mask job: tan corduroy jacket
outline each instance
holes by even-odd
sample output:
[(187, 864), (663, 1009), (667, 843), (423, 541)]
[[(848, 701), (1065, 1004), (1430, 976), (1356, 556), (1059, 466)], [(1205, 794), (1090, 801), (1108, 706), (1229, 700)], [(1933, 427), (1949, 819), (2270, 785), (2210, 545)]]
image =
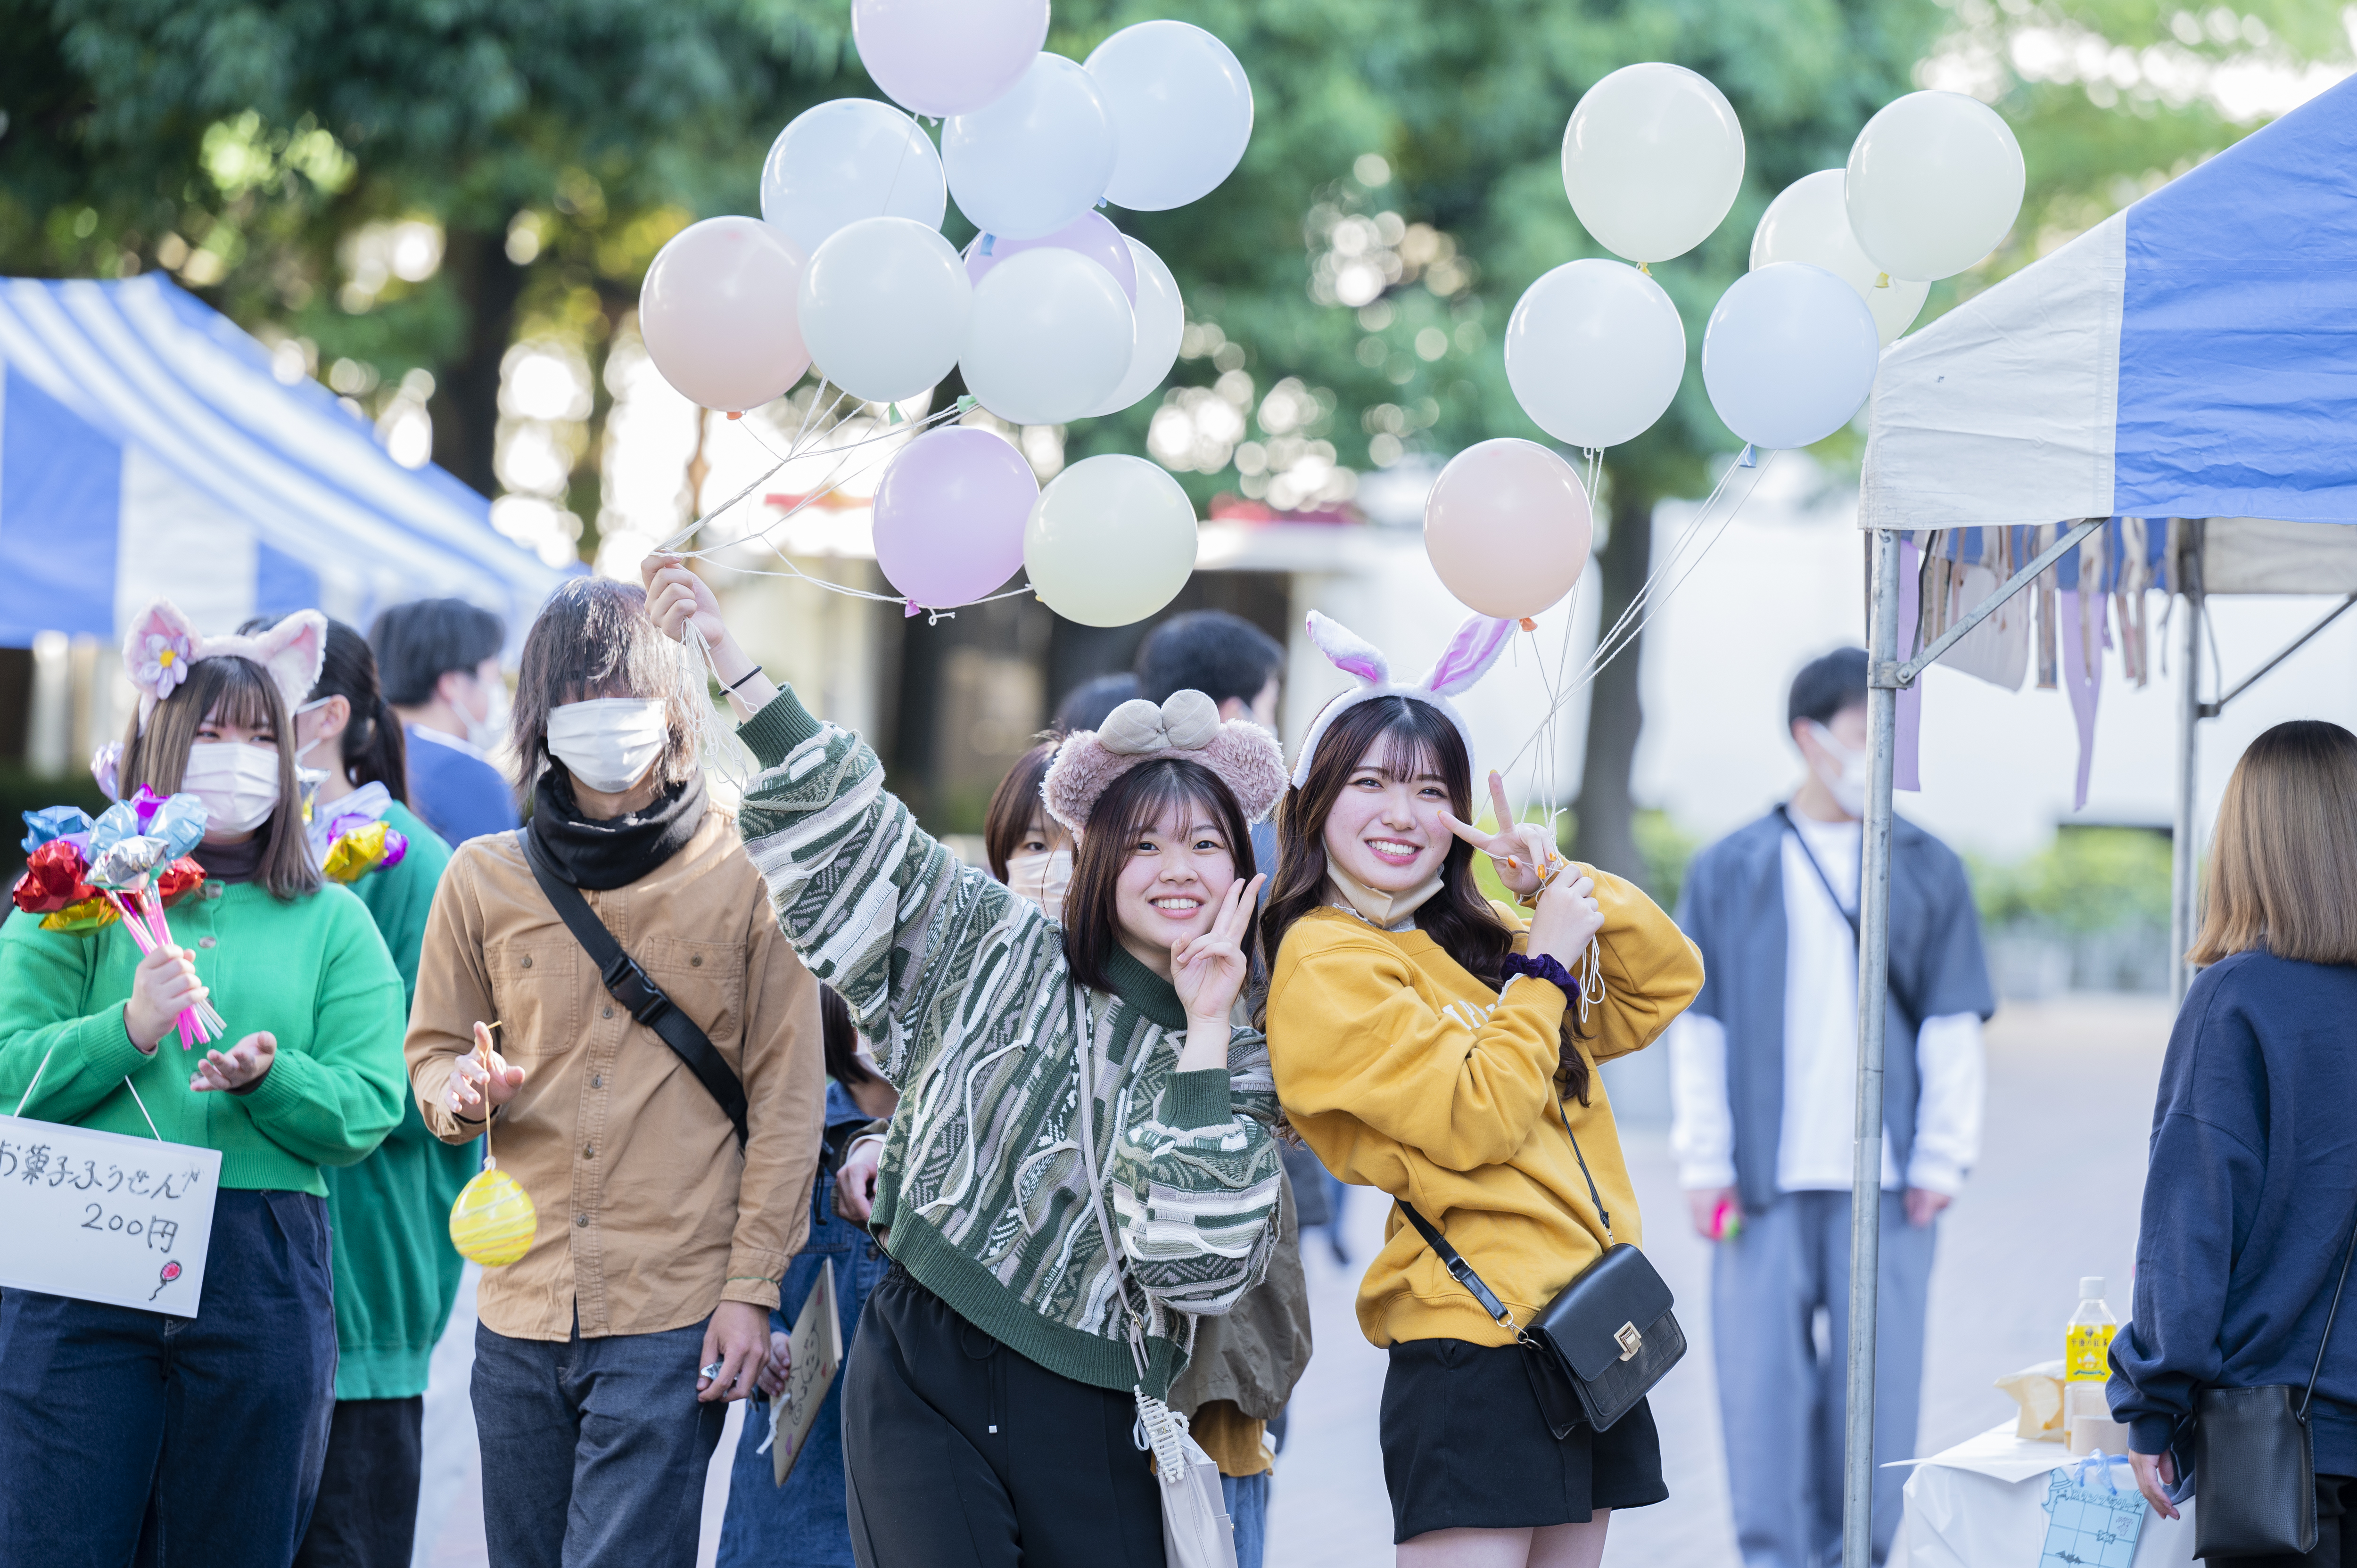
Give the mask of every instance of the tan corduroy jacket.
[(593, 965), (538, 887), (514, 832), (476, 838), (457, 849), (438, 887), (425, 932), (405, 1051), (414, 1090), (428, 1127), (444, 1142), (465, 1143), (483, 1133), (446, 1109), (447, 1082), (477, 1020), (500, 1022), (499, 1048), (527, 1078), (490, 1123), (491, 1154), (533, 1198), (539, 1225), (529, 1252), (513, 1265), (484, 1271), (478, 1301), (480, 1321), (502, 1336), (544, 1341), (585, 1337), (654, 1333), (700, 1322), (724, 1299), (774, 1309), (787, 1261), (802, 1244), (823, 1127), (824, 1072), (816, 983), (780, 931), (729, 812), (712, 807), (686, 845), (653, 872), (625, 887), (583, 895), (629, 954), (702, 1028), (747, 1089), (749, 1138), (740, 1155), (729, 1119), (677, 1054), (608, 995)]

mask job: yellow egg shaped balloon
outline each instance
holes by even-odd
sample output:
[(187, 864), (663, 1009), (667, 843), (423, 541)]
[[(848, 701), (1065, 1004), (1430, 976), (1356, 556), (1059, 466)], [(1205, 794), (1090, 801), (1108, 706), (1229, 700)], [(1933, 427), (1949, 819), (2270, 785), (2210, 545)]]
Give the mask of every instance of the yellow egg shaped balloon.
[(448, 1229), (453, 1245), (462, 1256), (486, 1267), (501, 1267), (522, 1259), (529, 1249), (536, 1230), (536, 1209), (527, 1192), (511, 1175), (489, 1165), (468, 1183), (453, 1204)]

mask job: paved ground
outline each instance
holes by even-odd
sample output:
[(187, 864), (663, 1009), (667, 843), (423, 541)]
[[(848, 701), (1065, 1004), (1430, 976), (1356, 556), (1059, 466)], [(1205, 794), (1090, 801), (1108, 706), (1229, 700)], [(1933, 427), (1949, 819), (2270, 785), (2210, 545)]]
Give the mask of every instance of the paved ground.
[[(2144, 998), (2083, 997), (2007, 1007), (1990, 1027), (1990, 1108), (1985, 1157), (1969, 1190), (1945, 1220), (1934, 1277), (1921, 1453), (1942, 1448), (2004, 1419), (2010, 1407), (1991, 1385), (1994, 1378), (2057, 1354), (2082, 1274), (2107, 1275), (2115, 1306), (2126, 1305), (2152, 1094), (2170, 1016), (2165, 1004)], [(1390, 1525), (1375, 1433), (1383, 1358), (1360, 1337), (1351, 1305), (1359, 1271), (1340, 1267), (1314, 1242), (1308, 1262), (1318, 1349), (1296, 1397), (1286, 1448), (1279, 1462), (1269, 1559), (1272, 1568), (1364, 1568), (1391, 1561)], [(1714, 1568), (1735, 1561), (1710, 1367), (1706, 1245), (1684, 1226), (1663, 1128), (1633, 1127), (1624, 1135), (1647, 1225), (1647, 1250), (1678, 1294), (1691, 1352), (1653, 1399), (1674, 1498), (1614, 1520), (1606, 1563), (1654, 1568)], [(483, 1562), (482, 1489), (463, 1391), (472, 1336), (471, 1283), (436, 1359), (427, 1413), (427, 1464), (417, 1563), (471, 1567)], [(1355, 1193), (1349, 1221), (1353, 1257), (1364, 1261), (1381, 1237), (1382, 1206)], [(707, 1495), (704, 1562), (711, 1562), (726, 1475), (716, 1466)]]

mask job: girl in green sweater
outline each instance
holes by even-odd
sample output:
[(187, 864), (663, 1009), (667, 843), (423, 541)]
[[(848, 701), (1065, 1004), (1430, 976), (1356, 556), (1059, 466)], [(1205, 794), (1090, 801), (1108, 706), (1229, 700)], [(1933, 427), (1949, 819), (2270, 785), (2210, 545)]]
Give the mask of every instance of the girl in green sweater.
[[(165, 601), (135, 619), (124, 653), (141, 703), (120, 757), (119, 789), (195, 793), (207, 807), (203, 886), (167, 912), (170, 942), (144, 958), (120, 921), (85, 935), (48, 929), (23, 916), (0, 925), (0, 1106), (20, 1116), (218, 1150), (222, 1156), (199, 1314), (188, 1318), (10, 1289), (0, 1306), (0, 1567), (188, 1559), (227, 1568), (285, 1568), (304, 1534), (326, 1450), (337, 1360), (323, 1167), (363, 1159), (400, 1120), (404, 1099), (402, 981), (365, 907), (346, 888), (323, 882), (303, 834), (291, 714), (317, 680), (327, 622), (306, 611), (257, 637), (202, 638)], [(172, 1036), (180, 1011), (208, 998), (231, 1033), (199, 1054)]]

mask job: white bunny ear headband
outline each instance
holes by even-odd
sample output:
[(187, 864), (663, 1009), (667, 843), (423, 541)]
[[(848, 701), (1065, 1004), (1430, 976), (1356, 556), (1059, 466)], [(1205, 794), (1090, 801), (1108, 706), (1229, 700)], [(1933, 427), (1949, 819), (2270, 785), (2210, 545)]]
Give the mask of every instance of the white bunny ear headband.
[(1475, 751), (1469, 725), (1449, 699), (1471, 687), (1496, 661), (1518, 623), (1513, 620), (1476, 616), (1460, 624), (1430, 671), (1415, 683), (1394, 682), (1385, 654), (1331, 618), (1311, 610), (1307, 618), (1308, 636), (1338, 668), (1356, 678), (1360, 684), (1325, 705), (1303, 740), (1290, 780), (1296, 789), (1304, 786), (1318, 746), (1334, 721), (1350, 708), (1377, 698), (1398, 696), (1424, 703), (1438, 710), (1458, 730), (1469, 759)]
[(328, 626), (327, 618), (317, 610), (302, 610), (287, 616), (269, 629), (253, 635), (202, 636), (169, 600), (158, 598), (135, 618), (125, 636), (123, 651), (126, 672), (140, 694), (139, 726), (143, 733), (156, 703), (168, 698), (187, 678), (193, 662), (225, 656), (242, 657), (262, 667), (280, 690), (290, 714), (304, 702), (320, 676)]

